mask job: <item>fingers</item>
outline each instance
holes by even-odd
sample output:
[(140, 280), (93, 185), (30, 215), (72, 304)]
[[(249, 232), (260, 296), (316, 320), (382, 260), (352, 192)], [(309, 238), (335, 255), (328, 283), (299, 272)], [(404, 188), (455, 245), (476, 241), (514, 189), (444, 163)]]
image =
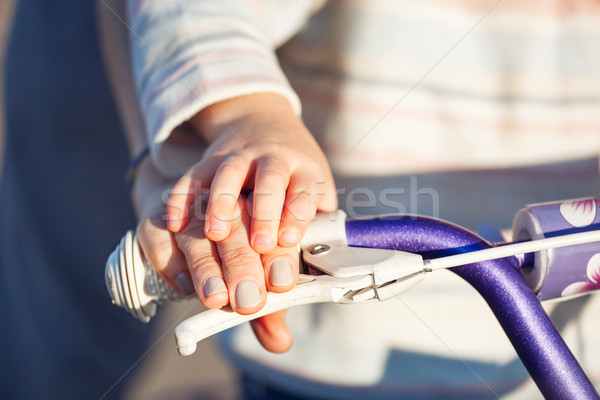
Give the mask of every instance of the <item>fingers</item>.
[(203, 220), (196, 218), (193, 214), (187, 224), (180, 233), (175, 234), (177, 245), (184, 255), (190, 272), (194, 287), (201, 302), (206, 306), (210, 308), (219, 308), (229, 304), (229, 295), (227, 287), (223, 277), (219, 255), (215, 244), (207, 239), (204, 233), (204, 225)]
[[(250, 246), (249, 238), (250, 216), (247, 210), (247, 200), (242, 197), (236, 203), (231, 231), (227, 239), (220, 242), (214, 242), (207, 239), (203, 227), (203, 221), (192, 213), (188, 223), (180, 233), (175, 234), (177, 245), (184, 256), (191, 275), (194, 287), (202, 303), (211, 308), (219, 308), (229, 303), (235, 311), (244, 314), (254, 313), (262, 308), (266, 301), (266, 291), (284, 292), (293, 288), (298, 279), (299, 259), (297, 249), (278, 247), (272, 251), (261, 256)], [(199, 200), (192, 209), (199, 208)]]
[(287, 164), (275, 157), (264, 157), (258, 161), (256, 173), (252, 204), (252, 215), (251, 242), (254, 249), (260, 253), (265, 253), (275, 248), (278, 241), (278, 231), (284, 203), (286, 190), (288, 186), (290, 174)]
[(214, 158), (208, 158), (187, 171), (178, 181), (170, 192), (167, 202), (166, 210), (167, 222), (167, 226), (170, 231), (175, 233), (181, 231), (190, 218), (189, 210), (196, 197), (203, 193), (203, 191), (209, 188), (213, 176), (218, 164), (218, 160)]
[(285, 292), (292, 289), (296, 284), (298, 280), (299, 268), (299, 253), (296, 247), (286, 248), (278, 247), (268, 253), (261, 255), (261, 260), (264, 267), (264, 278), (268, 290), (272, 292)]
[(265, 273), (259, 256), (251, 247), (248, 238), (250, 219), (248, 212), (240, 208), (245, 206), (246, 199), (240, 199), (236, 204), (232, 220), (231, 232), (227, 239), (220, 242), (214, 242), (207, 239), (204, 229), (204, 222), (192, 212), (189, 221), (180, 233), (175, 234), (177, 244), (184, 255), (192, 277), (194, 286), (199, 298), (204, 305), (210, 308), (218, 308), (230, 304), (235, 311), (244, 314), (251, 314), (261, 309), (266, 301)]
[(161, 214), (146, 219), (137, 227), (137, 237), (145, 256), (151, 264), (168, 284), (182, 294), (188, 294), (193, 293), (194, 289), (191, 278), (187, 270), (184, 256), (179, 250), (171, 233), (167, 229)]
[[(196, 290), (202, 303), (209, 308), (220, 308), (230, 303), (235, 311), (242, 314), (251, 314), (261, 309), (266, 301), (266, 291), (283, 292), (292, 289), (298, 280), (298, 254), (296, 248), (278, 248), (261, 256), (252, 249), (249, 240), (250, 217), (245, 199), (241, 198), (237, 203), (230, 236), (225, 241), (214, 243), (205, 237), (203, 220), (195, 217), (192, 206), (191, 217), (182, 231), (174, 235), (167, 230), (163, 219), (160, 215), (144, 221), (138, 229), (138, 237), (143, 249), (149, 260), (168, 283), (182, 293), (188, 294)], [(252, 323), (253, 328), (258, 339), (267, 350), (278, 353), (288, 350), (292, 344), (292, 338), (284, 321), (285, 311), (260, 318)]]
[[(279, 248), (262, 257), (262, 261), (267, 267), (263, 270), (259, 256), (250, 247), (247, 234), (249, 225), (249, 217), (246, 213), (244, 218), (238, 218), (238, 222), (234, 224), (231, 237), (226, 241), (219, 244), (227, 277), (224, 281), (221, 266), (221, 258), (214, 243), (205, 238), (202, 220), (192, 218), (182, 232), (173, 235), (167, 230), (162, 214), (149, 218), (141, 223), (137, 231), (138, 239), (148, 260), (168, 283), (182, 294), (189, 294), (196, 290), (200, 299), (205, 306), (212, 308), (219, 308), (229, 303), (230, 296), (225, 281), (235, 290), (231, 296), (231, 304), (237, 312), (248, 314), (258, 311), (264, 304), (266, 297), (264, 286), (265, 276), (270, 276), (269, 289), (275, 291), (290, 290), (298, 279), (298, 256), (296, 250)], [(252, 321), (252, 326), (258, 339), (267, 350), (277, 353), (285, 352), (292, 346), (292, 338), (284, 322), (285, 310)], [(286, 265), (291, 272), (272, 272), (279, 267), (273, 265)], [(291, 283), (282, 285), (277, 283), (288, 283), (291, 275)], [(188, 272), (186, 262), (191, 267)]]
[(204, 229), (207, 236), (210, 240), (219, 241), (226, 239), (229, 235), (231, 230), (238, 198), (244, 184), (251, 169), (250, 160), (241, 156), (234, 156), (227, 159), (219, 166), (212, 183), (209, 201), (207, 209), (205, 225)]
[[(298, 281), (299, 261), (299, 255), (296, 248), (286, 248), (278, 247), (274, 250), (261, 256), (262, 261), (265, 268), (265, 278), (269, 291), (278, 292), (284, 292), (292, 289)], [(285, 317), (288, 310), (284, 310), (259, 318), (251, 322), (254, 333), (261, 344), (266, 350), (276, 353), (282, 353), (290, 349), (292, 345), (292, 337), (285, 323)]]
[(254, 250), (262, 254), (269, 252), (278, 244), (285, 247), (290, 247), (298, 244), (317, 210), (330, 211), (337, 209), (337, 196), (331, 175), (326, 166), (322, 168), (313, 163), (313, 167), (292, 167), (290, 161), (279, 155), (265, 154), (256, 160), (253, 155), (244, 153), (235, 155), (213, 155), (190, 169), (174, 186), (167, 203), (167, 213), (168, 227), (172, 232), (179, 232), (190, 218), (189, 207), (197, 196), (210, 185), (210, 196), (204, 226), (204, 231), (207, 238), (218, 242), (226, 239), (231, 234), (233, 214), (242, 188), (249, 185), (254, 188), (250, 242)]
[(245, 198), (240, 198), (237, 203), (236, 211), (239, 216), (232, 221), (231, 233), (227, 239), (216, 244), (222, 265), (224, 279), (230, 291), (229, 300), (233, 310), (241, 314), (251, 314), (261, 309), (266, 301), (266, 291), (264, 271), (260, 257), (252, 248), (249, 242), (250, 216), (246, 209)]
[(276, 353), (282, 353), (290, 349), (292, 345), (292, 337), (285, 323), (286, 309), (254, 320), (251, 323), (252, 328), (257, 338), (266, 350)]
[(317, 174), (301, 169), (293, 173), (286, 195), (285, 203), (279, 228), (278, 244), (283, 247), (289, 247), (296, 246), (304, 235), (308, 226), (313, 219), (317, 211), (334, 211), (337, 207), (337, 196), (332, 178), (327, 179), (317, 178)]
[(285, 247), (297, 246), (318, 209), (325, 212), (337, 209), (337, 195), (331, 174), (327, 172), (325, 178), (320, 178), (320, 173), (301, 168), (291, 173), (287, 163), (275, 157), (261, 159), (257, 166), (253, 202), (251, 240), (253, 248), (258, 252), (263, 254), (274, 249), (276, 244)]
[(290, 247), (295, 246), (299, 243), (309, 224), (315, 215), (317, 208), (317, 185), (311, 175), (298, 173), (293, 176), (289, 186), (279, 229), (279, 244), (284, 247)]

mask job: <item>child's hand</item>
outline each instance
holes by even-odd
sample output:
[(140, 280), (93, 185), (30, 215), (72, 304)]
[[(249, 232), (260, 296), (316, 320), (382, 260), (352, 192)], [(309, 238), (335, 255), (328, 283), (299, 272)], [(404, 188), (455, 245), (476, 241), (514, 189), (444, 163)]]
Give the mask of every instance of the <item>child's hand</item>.
[(274, 249), (278, 243), (283, 248), (297, 245), (317, 210), (330, 211), (338, 207), (334, 184), (326, 159), (316, 142), (298, 117), (294, 115), (288, 102), (280, 96), (271, 94), (256, 94), (223, 101), (202, 111), (189, 122), (211, 144), (201, 161), (191, 168), (176, 184), (169, 198), (167, 206), (168, 229), (174, 232), (182, 231), (188, 220), (190, 206), (202, 190), (211, 189), (203, 228), (207, 238), (218, 243), (230, 236), (237, 200), (242, 190), (252, 190), (250, 244), (255, 251), (262, 254)]

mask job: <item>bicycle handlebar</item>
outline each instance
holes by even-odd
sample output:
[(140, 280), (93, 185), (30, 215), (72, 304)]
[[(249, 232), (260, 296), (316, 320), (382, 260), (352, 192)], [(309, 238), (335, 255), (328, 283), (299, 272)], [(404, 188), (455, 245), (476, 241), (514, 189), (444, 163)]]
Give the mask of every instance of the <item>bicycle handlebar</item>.
[[(565, 274), (550, 263), (548, 254), (537, 252), (534, 260), (535, 268), (523, 269), (528, 258), (509, 257), (454, 267), (450, 269), (472, 285), (487, 302), (532, 378), (546, 399), (600, 399), (594, 387), (556, 329), (541, 305), (540, 299), (572, 295), (573, 276), (580, 277), (580, 271), (564, 280)], [(464, 228), (441, 220), (420, 216), (385, 216), (355, 220), (345, 220), (345, 234), (348, 246), (396, 250), (418, 254), (427, 260), (492, 247), (485, 240)], [(127, 309), (136, 317), (147, 322), (154, 314), (156, 305), (179, 297), (156, 273), (141, 254), (135, 238), (129, 232), (109, 259), (106, 273), (107, 285), (114, 302)], [(524, 211), (555, 216), (558, 205), (573, 204), (560, 211), (569, 218), (569, 227), (578, 226), (577, 230), (591, 229), (600, 225), (600, 213), (596, 212), (596, 199), (537, 206)], [(555, 218), (540, 218), (534, 222), (534, 231), (552, 236), (572, 232), (571, 227), (565, 230), (564, 223), (557, 230)], [(562, 264), (567, 256), (589, 263), (598, 254), (596, 248), (578, 246), (580, 258), (566, 251), (559, 260)], [(577, 289), (580, 293), (598, 288), (587, 283)], [(550, 228), (542, 226), (549, 221), (555, 224)], [(516, 221), (520, 221), (523, 213), (517, 214)], [(544, 288), (544, 279), (552, 282)], [(593, 206), (593, 216), (590, 212), (589, 201)], [(515, 235), (520, 236), (523, 230), (516, 230)], [(545, 264), (540, 264), (540, 258), (545, 258)], [(581, 229), (581, 221), (587, 226)], [(520, 240), (532, 237), (516, 237)]]
[[(471, 284), (483, 297), (500, 323), (529, 373), (546, 399), (599, 399), (598, 394), (575, 358), (550, 320), (537, 297), (518, 270), (521, 264), (515, 257), (511, 257), (452, 268), (451, 270)], [(347, 220), (346, 225), (348, 244), (352, 246), (391, 249), (421, 254), (425, 258), (435, 258), (490, 247), (483, 239), (463, 228), (443, 221), (424, 217), (406, 216), (402, 217), (386, 217), (362, 220)]]

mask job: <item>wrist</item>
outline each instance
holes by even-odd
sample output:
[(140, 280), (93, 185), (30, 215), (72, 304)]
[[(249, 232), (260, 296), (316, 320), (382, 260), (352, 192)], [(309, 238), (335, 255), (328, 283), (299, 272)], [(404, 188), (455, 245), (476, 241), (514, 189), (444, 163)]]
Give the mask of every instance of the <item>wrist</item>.
[(224, 100), (209, 106), (197, 113), (190, 121), (203, 140), (211, 143), (219, 137), (223, 132), (232, 130), (237, 131), (236, 126), (241, 123), (247, 124), (255, 121), (259, 124), (284, 124), (304, 127), (301, 120), (295, 113), (287, 99), (277, 94), (269, 93), (257, 93)]
[(149, 156), (150, 150), (148, 146), (145, 146), (142, 150), (137, 153), (129, 162), (125, 176), (125, 184), (128, 191), (131, 192), (133, 186), (136, 179), (139, 167), (143, 160)]

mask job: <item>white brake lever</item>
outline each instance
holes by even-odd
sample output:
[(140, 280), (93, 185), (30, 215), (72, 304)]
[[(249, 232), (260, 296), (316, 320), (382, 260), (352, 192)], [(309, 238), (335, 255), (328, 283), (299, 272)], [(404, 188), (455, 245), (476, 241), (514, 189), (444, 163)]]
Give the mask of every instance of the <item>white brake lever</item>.
[(175, 329), (175, 334), (177, 349), (181, 355), (190, 355), (195, 351), (197, 342), (205, 338), (242, 323), (279, 311), (301, 305), (328, 302), (338, 302), (352, 287), (361, 288), (371, 280), (365, 277), (344, 279), (338, 279), (327, 275), (311, 276), (301, 274), (299, 282), (293, 290), (283, 293), (268, 293), (265, 306), (256, 313), (248, 315), (239, 314), (233, 311), (230, 306), (219, 309), (209, 309), (187, 319), (178, 325)]
[(423, 280), (425, 273), (419, 272), (380, 288), (372, 285), (372, 276), (367, 275), (353, 278), (342, 278), (325, 275), (314, 276), (301, 274), (299, 283), (290, 291), (283, 293), (268, 293), (265, 306), (257, 312), (249, 315), (244, 315), (234, 312), (230, 306), (219, 309), (209, 309), (187, 319), (178, 325), (175, 329), (176, 346), (181, 355), (191, 355), (196, 349), (197, 342), (217, 333), (238, 325), (275, 312), (301, 305), (320, 303), (332, 303), (349, 304), (361, 302), (380, 301), (386, 300), (413, 286)]
[[(320, 244), (305, 247), (304, 260), (322, 270), (351, 278), (353, 274), (367, 273), (366, 279), (374, 279), (370, 286), (364, 276), (355, 280), (354, 290), (364, 287), (346, 301), (352, 303), (374, 300), (383, 301), (395, 296), (422, 281), (426, 272), (537, 251), (596, 241), (600, 241), (600, 231), (592, 231), (533, 241), (506, 245), (424, 261), (417, 255), (394, 251), (388, 252), (374, 249), (360, 248), (349, 248), (341, 244), (331, 246)], [(249, 315), (239, 315), (230, 308), (208, 310), (187, 319), (177, 326), (175, 334), (178, 351), (183, 355), (190, 355), (195, 351), (197, 342), (207, 337), (237, 325), (274, 312), (305, 304), (325, 302), (339, 302), (349, 287), (340, 287), (337, 292), (331, 285), (335, 280), (342, 281), (341, 276), (336, 278), (328, 275), (314, 276), (301, 275), (302, 279), (294, 289), (285, 293), (268, 293), (266, 305), (259, 312)], [(376, 286), (389, 281), (390, 283), (381, 287)], [(365, 264), (366, 260), (370, 260), (373, 264)], [(382, 271), (378, 278), (376, 270)]]

